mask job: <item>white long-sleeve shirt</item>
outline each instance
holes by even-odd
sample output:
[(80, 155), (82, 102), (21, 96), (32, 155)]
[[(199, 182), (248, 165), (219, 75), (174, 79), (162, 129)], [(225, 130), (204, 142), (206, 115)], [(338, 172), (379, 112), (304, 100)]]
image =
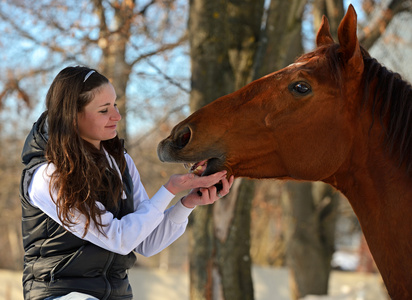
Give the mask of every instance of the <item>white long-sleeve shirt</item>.
[[(149, 198), (141, 182), (139, 173), (131, 157), (125, 153), (126, 160), (134, 186), (133, 196), (134, 202), (134, 212), (126, 215), (119, 219), (115, 218), (111, 212), (107, 211), (101, 215), (102, 224), (108, 225), (101, 228), (106, 235), (102, 235), (92, 220), (87, 232), (83, 238), (86, 217), (78, 211), (73, 211), (75, 225), (64, 228), (77, 236), (107, 250), (124, 255), (129, 253), (133, 250), (145, 256), (151, 256), (161, 251), (182, 235), (186, 228), (188, 221), (188, 217), (192, 210), (186, 207), (179, 201), (173, 206), (165, 211), (168, 205), (174, 197), (163, 185), (153, 197)], [(58, 217), (56, 206), (49, 193), (50, 176), (55, 169), (54, 165), (43, 164), (35, 171), (28, 190), (31, 204), (40, 209), (60, 225), (62, 224)], [(103, 203), (97, 202), (98, 207), (104, 210)], [(56, 199), (56, 191), (52, 191), (53, 197)]]

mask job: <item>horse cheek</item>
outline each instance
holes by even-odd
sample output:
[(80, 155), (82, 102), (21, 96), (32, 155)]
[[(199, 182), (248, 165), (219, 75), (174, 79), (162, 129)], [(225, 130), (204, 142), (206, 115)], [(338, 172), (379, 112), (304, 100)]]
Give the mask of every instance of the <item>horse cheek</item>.
[(328, 123), (316, 126), (313, 124), (307, 126), (306, 130), (302, 129), (301, 134), (289, 137), (281, 147), (281, 158), (288, 167), (289, 175), (293, 178), (303, 180), (308, 180), (315, 181), (322, 180), (331, 176), (337, 171), (344, 161), (349, 150), (349, 144), (347, 140), (348, 135), (342, 131), (342, 135), (337, 134), (330, 128), (336, 128), (335, 125)]

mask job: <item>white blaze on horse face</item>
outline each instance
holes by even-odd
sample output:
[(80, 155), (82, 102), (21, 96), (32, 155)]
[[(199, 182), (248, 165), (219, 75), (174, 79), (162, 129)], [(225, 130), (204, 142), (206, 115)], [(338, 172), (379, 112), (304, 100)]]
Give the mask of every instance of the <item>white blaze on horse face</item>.
[(297, 67), (305, 64), (308, 62), (295, 62), (297, 63), (293, 63), (287, 66), (286, 68), (288, 68)]
[(290, 68), (297, 67), (304, 65), (308, 63), (307, 61), (303, 62), (296, 62), (289, 65), (281, 70), (277, 71), (273, 73), (268, 74), (262, 77), (262, 79), (265, 78), (270, 77), (274, 77), (278, 80), (281, 80), (283, 77), (280, 71)]

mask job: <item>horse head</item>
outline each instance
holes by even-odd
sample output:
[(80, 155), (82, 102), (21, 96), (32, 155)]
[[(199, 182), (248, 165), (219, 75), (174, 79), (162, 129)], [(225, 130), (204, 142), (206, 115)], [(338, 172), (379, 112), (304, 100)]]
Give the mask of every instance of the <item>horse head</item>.
[(307, 180), (322, 180), (330, 176), (339, 169), (348, 155), (358, 126), (355, 116), (357, 111), (353, 109), (361, 96), (360, 87), (363, 69), (363, 59), (356, 33), (356, 12), (351, 5), (348, 10), (338, 29), (339, 44), (335, 43), (330, 33), (328, 20), (324, 17), (316, 38), (317, 47), (314, 51), (300, 57), (292, 64), (278, 71), (256, 80), (231, 94), (221, 97), (195, 112), (173, 128), (169, 137), (160, 142), (158, 149), (158, 155), (161, 161), (168, 162), (195, 163), (207, 160), (207, 166), (204, 175), (224, 169), (228, 170), (228, 176), (256, 178), (291, 178)]

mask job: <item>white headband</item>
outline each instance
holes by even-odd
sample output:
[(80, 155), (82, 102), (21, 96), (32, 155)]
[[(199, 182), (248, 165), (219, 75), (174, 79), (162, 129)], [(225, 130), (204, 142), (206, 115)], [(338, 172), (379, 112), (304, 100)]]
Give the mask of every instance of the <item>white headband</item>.
[(83, 83), (87, 81), (86, 80), (96, 71), (94, 70), (92, 70), (88, 72), (85, 77)]

